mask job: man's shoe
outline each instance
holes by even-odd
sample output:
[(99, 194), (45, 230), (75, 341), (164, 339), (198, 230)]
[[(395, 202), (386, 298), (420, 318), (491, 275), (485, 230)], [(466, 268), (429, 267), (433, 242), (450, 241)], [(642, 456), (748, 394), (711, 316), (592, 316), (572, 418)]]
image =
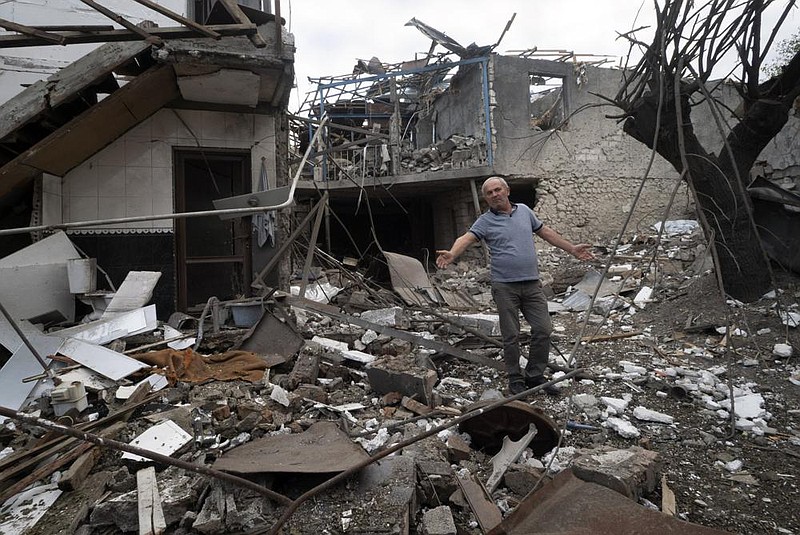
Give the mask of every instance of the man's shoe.
[[(525, 385), (528, 389), (534, 387), (539, 386), (547, 382), (544, 376), (535, 376), (531, 377), (525, 377)], [(553, 385), (549, 385), (540, 390), (551, 396), (556, 396), (560, 395), (559, 389)]]
[(516, 379), (509, 382), (509, 392), (511, 396), (516, 395), (525, 391), (529, 389), (526, 385), (526, 382), (521, 379)]

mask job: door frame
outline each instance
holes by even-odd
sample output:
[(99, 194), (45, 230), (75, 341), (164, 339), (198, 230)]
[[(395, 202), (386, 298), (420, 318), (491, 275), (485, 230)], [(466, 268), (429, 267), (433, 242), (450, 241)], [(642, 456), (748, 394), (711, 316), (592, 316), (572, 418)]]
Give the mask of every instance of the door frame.
[[(240, 259), (242, 266), (245, 296), (251, 295), (252, 267), (251, 216), (235, 218), (237, 222), (234, 239), (242, 239), (242, 254), (224, 257), (211, 257), (193, 262), (187, 261), (186, 218), (175, 219), (175, 248), (176, 300), (177, 310), (185, 312), (190, 305), (188, 301), (187, 267), (189, 263), (209, 263), (220, 262), (222, 258)], [(203, 159), (209, 161), (241, 161), (241, 182), (244, 194), (252, 191), (251, 152), (247, 149), (206, 148), (198, 147), (173, 147), (173, 159), (174, 209), (175, 213), (185, 212), (186, 208), (184, 191), (186, 187), (185, 161), (189, 159)]]

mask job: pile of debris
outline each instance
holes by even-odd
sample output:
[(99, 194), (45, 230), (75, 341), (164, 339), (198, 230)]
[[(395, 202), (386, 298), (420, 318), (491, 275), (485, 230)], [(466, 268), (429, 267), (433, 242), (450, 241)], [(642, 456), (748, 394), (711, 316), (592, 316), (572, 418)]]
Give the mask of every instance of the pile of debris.
[[(724, 529), (792, 533), (800, 528), (792, 508), (793, 471), (780, 465), (797, 460), (800, 432), (795, 406), (800, 370), (792, 361), (799, 306), (782, 306), (790, 293), (770, 295), (751, 308), (737, 303), (714, 305), (714, 291), (694, 225), (673, 223), (661, 241), (649, 234), (627, 242), (604, 273), (580, 266), (556, 252), (542, 252), (555, 333), (550, 368), (561, 397), (540, 396), (539, 388), (506, 398), (497, 315), (492, 313), (487, 268), (464, 261), (429, 278), (419, 261), (387, 252), (392, 289), (376, 289), (361, 277), (325, 269), (307, 286), (244, 302), (258, 313), (249, 326), (226, 325), (222, 314), (193, 318), (178, 313), (167, 323), (157, 322), (149, 298), (156, 276), (133, 272), (95, 319), (66, 328), (44, 329), (41, 321), (18, 322), (20, 330), (4, 329), (2, 343), (14, 354), (0, 371), (3, 400), (0, 531), (23, 533), (280, 533), (636, 533), (719, 533)], [(30, 251), (0, 262), (0, 268), (37, 255)], [(747, 508), (735, 499), (760, 494)], [(764, 458), (773, 458), (774, 471), (764, 468)]]
[(456, 169), (478, 167), (486, 164), (487, 158), (485, 142), (478, 140), (471, 136), (452, 135), (447, 139), (429, 146), (412, 150), (403, 150), (401, 154), (401, 167), (409, 172), (420, 173), (430, 171), (437, 171), (445, 169)]

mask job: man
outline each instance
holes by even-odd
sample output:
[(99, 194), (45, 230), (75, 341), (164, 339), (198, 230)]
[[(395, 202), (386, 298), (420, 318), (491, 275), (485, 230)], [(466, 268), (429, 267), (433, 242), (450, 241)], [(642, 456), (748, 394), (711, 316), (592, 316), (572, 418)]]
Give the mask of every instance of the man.
[[(540, 221), (530, 208), (523, 204), (512, 203), (509, 199), (510, 188), (503, 178), (494, 176), (487, 179), (482, 185), (482, 193), (490, 209), (480, 216), (466, 233), (456, 239), (450, 249), (437, 251), (436, 265), (444, 269), (469, 247), (481, 240), (485, 241), (491, 251), (491, 268), (492, 294), (498, 310), (504, 351), (504, 360), (509, 382), (509, 391), (513, 395), (545, 383), (544, 372), (548, 362), (552, 327), (546, 301), (539, 278), (537, 254), (533, 234), (582, 260), (594, 259), (589, 244), (573, 244)], [(524, 372), (520, 369), (519, 316), (520, 311), (531, 326), (531, 339), (528, 362)], [(550, 395), (558, 395), (558, 390), (551, 385), (543, 390)]]

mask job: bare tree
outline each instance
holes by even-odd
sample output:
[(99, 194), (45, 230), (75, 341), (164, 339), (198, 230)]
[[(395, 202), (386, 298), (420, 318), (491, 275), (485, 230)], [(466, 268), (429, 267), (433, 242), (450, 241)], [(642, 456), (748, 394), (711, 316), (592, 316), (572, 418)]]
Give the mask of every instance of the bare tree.
[[(772, 287), (772, 272), (752, 216), (751, 204), (746, 189), (751, 169), (761, 151), (786, 123), (794, 101), (800, 93), (800, 53), (795, 53), (778, 74), (763, 82), (759, 82), (759, 72), (778, 29), (794, 6), (795, 0), (780, 3), (772, 0), (707, 0), (703, 2), (668, 0), (662, 6), (655, 0), (656, 19), (652, 43), (637, 41), (635, 31), (622, 35), (642, 51), (642, 58), (633, 68), (626, 69), (623, 87), (611, 101), (623, 111), (624, 131), (665, 158), (686, 179), (698, 206), (699, 217), (711, 247), (725, 294), (746, 302), (757, 300)], [(735, 111), (717, 104), (713, 95), (712, 70), (720, 65), (726, 54), (738, 55), (737, 67), (732, 72), (742, 103)], [(710, 103), (714, 118), (725, 142), (712, 151), (702, 145), (694, 133), (691, 109), (701, 101)], [(766, 40), (762, 42), (762, 20), (768, 7), (780, 10), (781, 15)]]

